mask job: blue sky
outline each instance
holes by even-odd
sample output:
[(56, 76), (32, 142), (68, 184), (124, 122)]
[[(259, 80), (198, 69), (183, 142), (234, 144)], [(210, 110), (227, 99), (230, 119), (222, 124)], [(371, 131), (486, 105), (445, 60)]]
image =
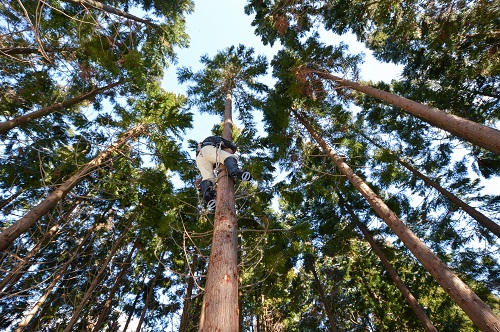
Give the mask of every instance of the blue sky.
[[(241, 44), (255, 49), (255, 53), (265, 55), (269, 62), (279, 49), (279, 44), (272, 47), (263, 45), (258, 37), (254, 35), (253, 28), (251, 24), (253, 17), (244, 14), (244, 8), (247, 0), (222, 0), (214, 1), (203, 0), (196, 1), (194, 13), (188, 16), (186, 24), (187, 32), (190, 37), (190, 47), (185, 49), (177, 49), (178, 63), (167, 70), (163, 85), (166, 90), (185, 95), (187, 86), (178, 84), (176, 74), (176, 67), (190, 67), (194, 72), (203, 68), (199, 61), (201, 56), (206, 54), (211, 58), (219, 51), (231, 46)], [(400, 73), (400, 68), (394, 65), (378, 63), (364, 47), (361, 43), (357, 42), (353, 36), (347, 35), (339, 37), (331, 33), (324, 33), (324, 42), (328, 44), (336, 44), (341, 41), (349, 45), (349, 49), (354, 53), (365, 52), (365, 62), (361, 68), (361, 79), (377, 81), (381, 80), (389, 81)], [(194, 121), (193, 129), (188, 132), (187, 137), (191, 139), (200, 140), (209, 135), (212, 127), (219, 122), (218, 117), (205, 114), (201, 115), (196, 114)], [(270, 75), (259, 80), (267, 84), (273, 84)], [(236, 115), (232, 118), (236, 119)]]

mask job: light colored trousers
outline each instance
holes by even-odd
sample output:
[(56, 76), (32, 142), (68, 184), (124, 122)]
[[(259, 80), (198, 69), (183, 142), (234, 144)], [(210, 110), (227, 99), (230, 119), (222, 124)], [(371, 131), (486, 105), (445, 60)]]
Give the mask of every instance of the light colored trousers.
[(196, 162), (197, 166), (200, 171), (203, 180), (209, 180), (213, 183), (215, 183), (214, 164), (219, 163), (223, 164), (226, 158), (230, 156), (236, 157), (236, 156), (221, 149), (219, 149), (213, 146), (204, 146), (196, 158)]

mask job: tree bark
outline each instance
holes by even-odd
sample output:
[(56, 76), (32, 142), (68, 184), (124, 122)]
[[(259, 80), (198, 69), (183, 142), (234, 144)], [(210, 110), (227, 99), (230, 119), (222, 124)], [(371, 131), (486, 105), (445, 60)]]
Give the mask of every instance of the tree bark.
[(48, 230), (34, 248), (29, 251), (9, 272), (0, 282), (0, 298), (2, 298), (4, 294), (7, 294), (10, 288), (15, 285), (19, 279), (23, 276), (30, 264), (30, 260), (38, 254), (40, 249), (47, 244), (58, 231), (60, 226), (62, 222), (67, 220), (76, 207), (80, 204), (80, 201), (75, 201), (69, 210), (65, 215), (58, 219), (56, 223)]
[(155, 273), (154, 277), (151, 281), (150, 284), (142, 312), (139, 321), (137, 325), (136, 332), (140, 332), (142, 324), (143, 324), (146, 314), (148, 308), (152, 298), (153, 298), (154, 288), (157, 280), (163, 268), (162, 269), (162, 264), (161, 260), (162, 260), (164, 255), (162, 254), (158, 263)]
[(25, 215), (11, 226), (3, 230), (0, 234), (0, 251), (5, 251), (19, 236), (25, 232), (60, 201), (60, 200), (66, 196), (68, 192), (105, 161), (131, 138), (135, 137), (146, 130), (147, 124), (142, 124), (128, 131), (119, 139), (104, 151), (91, 161), (83, 166), (79, 171), (58, 187), (51, 194), (35, 207), (33, 208)]
[(47, 107), (41, 109), (15, 118), (4, 122), (0, 122), (0, 133), (4, 133), (14, 128), (27, 123), (33, 120), (47, 115), (68, 107), (73, 106), (81, 102), (89, 99), (103, 92), (111, 89), (123, 83), (121, 82), (116, 82), (106, 86), (96, 89), (76, 97), (71, 98), (60, 103), (57, 103)]
[(375, 211), (394, 232), (398, 237), (457, 304), (482, 331), (493, 331), (500, 332), (500, 319), (461, 279), (456, 276), (450, 268), (445, 264), (419, 239), (373, 191), (363, 180), (354, 173), (351, 169), (318, 134), (310, 124), (300, 115), (295, 110), (293, 112), (297, 118), (304, 126), (338, 168), (349, 180), (352, 184), (366, 199)]
[[(214, 224), (213, 236), (207, 276), (206, 289), (204, 294), (200, 324), (200, 332), (207, 332), (218, 331), (225, 332), (237, 332), (239, 327), (238, 287), (237, 252), (237, 231), (238, 227), (235, 208), (234, 189), (234, 181), (222, 166), (218, 178), (217, 197)], [(229, 90), (226, 95), (224, 119), (223, 137), (232, 141), (232, 96)]]
[(107, 269), (109, 263), (117, 251), (120, 247), (123, 241), (127, 236), (135, 217), (135, 215), (130, 218), (130, 219), (127, 225), (123, 231), (119, 238), (114, 241), (108, 255), (102, 265), (97, 274), (94, 278), (86, 292), (80, 301), (78, 307), (74, 310), (73, 314), (64, 331), (64, 332), (68, 332), (72, 330), (88, 300), (90, 298), (94, 291), (101, 281)]
[(45, 302), (59, 281), (63, 276), (73, 261), (80, 253), (81, 249), (86, 243), (92, 234), (95, 229), (96, 225), (93, 225), (88, 231), (83, 239), (79, 245), (73, 252), (73, 253), (66, 263), (59, 270), (57, 274), (51, 282), (45, 289), (44, 293), (38, 300), (31, 310), (27, 313), (24, 319), (18, 325), (15, 332), (21, 332), (30, 322)]
[(107, 299), (102, 309), (97, 321), (94, 325), (93, 332), (98, 332), (105, 319), (110, 308), (115, 294), (119, 288), (122, 280), (127, 273), (129, 268), (131, 264), (132, 257), (138, 245), (138, 241), (136, 240), (133, 245), (127, 258), (123, 264), (122, 270), (120, 272), (117, 276), (113, 285), (110, 291)]
[(339, 194), (339, 201), (348, 212), (356, 225), (361, 231), (367, 241), (384, 266), (387, 271), (406, 300), (415, 313), (418, 318), (422, 323), (426, 331), (433, 332), (437, 332), (437, 330), (417, 300), (406, 286), (398, 274), (381, 249), (374, 240), (367, 227), (362, 223), (360, 221), (352, 209), (350, 205), (346, 204), (345, 200)]
[(454, 135), (486, 149), (500, 156), (500, 130), (485, 126), (467, 119), (462, 118), (442, 111), (436, 108), (430, 107), (400, 96), (371, 87), (352, 82), (319, 70), (308, 70), (311, 72), (323, 78), (335, 81), (342, 86), (350, 88), (389, 103), (402, 109), (409, 113), (422, 119), (432, 125), (449, 132)]

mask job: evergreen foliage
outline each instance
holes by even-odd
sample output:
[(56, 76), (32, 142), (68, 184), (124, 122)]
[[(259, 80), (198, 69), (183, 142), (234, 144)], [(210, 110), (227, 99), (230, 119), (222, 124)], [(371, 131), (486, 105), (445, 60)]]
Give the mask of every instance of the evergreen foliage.
[[(479, 331), (478, 323), (447, 292), (391, 228), (387, 226), (303, 125), (304, 118), (350, 169), (367, 184), (422, 242), (496, 314), (500, 315), (499, 220), (500, 195), (481, 193), (485, 183), (500, 180), (500, 157), (378, 99), (347, 88), (310, 71), (325, 72), (395, 94), (493, 128), (498, 128), (500, 100), (500, 7), (496, 1), (334, 0), (312, 1), (248, 0), (245, 10), (263, 43), (280, 48), (270, 61), (246, 45), (230, 46), (214, 55), (201, 56), (202, 71), (180, 68), (178, 81), (191, 84), (185, 97), (165, 90), (161, 85), (165, 68), (176, 61), (175, 47), (189, 47), (184, 17), (195, 9), (193, 1), (127, 0), (25, 0), (0, 3), (0, 239), (6, 248), (0, 254), (0, 331), (93, 331), (160, 330), (198, 331), (212, 243), (214, 215), (204, 210), (195, 183), (198, 175), (184, 140), (195, 111), (223, 116), (229, 92), (242, 127), (233, 127), (233, 137), (241, 154), (240, 163), (253, 174), (252, 183), (235, 183), (235, 204), (238, 221), (239, 320), (240, 331), (429, 331), (381, 258), (381, 252), (437, 331)], [(328, 45), (321, 39), (324, 30), (338, 34), (353, 33), (379, 60), (403, 65), (402, 76), (390, 82), (358, 82), (362, 55), (349, 53), (348, 44)], [(68, 188), (44, 214), (36, 211), (62, 188)], [(265, 136), (259, 138), (254, 113), (263, 112)], [(26, 230), (12, 237), (8, 231), (27, 219)], [(275, 80), (271, 87), (256, 80), (269, 71)], [(222, 135), (222, 124), (214, 124), (213, 134)], [(479, 220), (465, 205), (487, 218)]]

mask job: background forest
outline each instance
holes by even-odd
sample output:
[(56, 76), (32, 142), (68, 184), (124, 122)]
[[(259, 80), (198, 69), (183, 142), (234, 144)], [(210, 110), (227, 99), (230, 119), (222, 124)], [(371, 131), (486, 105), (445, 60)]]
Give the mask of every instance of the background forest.
[[(270, 59), (245, 44), (229, 45), (215, 54), (199, 55), (202, 70), (180, 67), (176, 73), (179, 82), (190, 85), (185, 95), (172, 92), (164, 79), (167, 69), (177, 62), (176, 50), (190, 50), (185, 18), (197, 8), (191, 0), (0, 0), (0, 331), (198, 331), (211, 247), (214, 213), (205, 209), (195, 184), (198, 174), (193, 158), (196, 143), (186, 134), (199, 114), (215, 117), (211, 134), (221, 135), (227, 91), (231, 90), (236, 124), (232, 132), (243, 165), (255, 178), (249, 183), (235, 182), (235, 199), (238, 224), (239, 331), (500, 331), (500, 240), (500, 3), (496, 1), (339, 0), (303, 1), (250, 0), (240, 9), (250, 16), (256, 37), (275, 51)], [(362, 57), (343, 44), (327, 44), (321, 37), (325, 31), (339, 35), (351, 32), (379, 61), (399, 65), (403, 73), (389, 83), (360, 81)], [(465, 284), (472, 297), (461, 296), (445, 283)], [(429, 118), (426, 112), (442, 115), (440, 119)], [(407, 98), (399, 104), (394, 95)]]

